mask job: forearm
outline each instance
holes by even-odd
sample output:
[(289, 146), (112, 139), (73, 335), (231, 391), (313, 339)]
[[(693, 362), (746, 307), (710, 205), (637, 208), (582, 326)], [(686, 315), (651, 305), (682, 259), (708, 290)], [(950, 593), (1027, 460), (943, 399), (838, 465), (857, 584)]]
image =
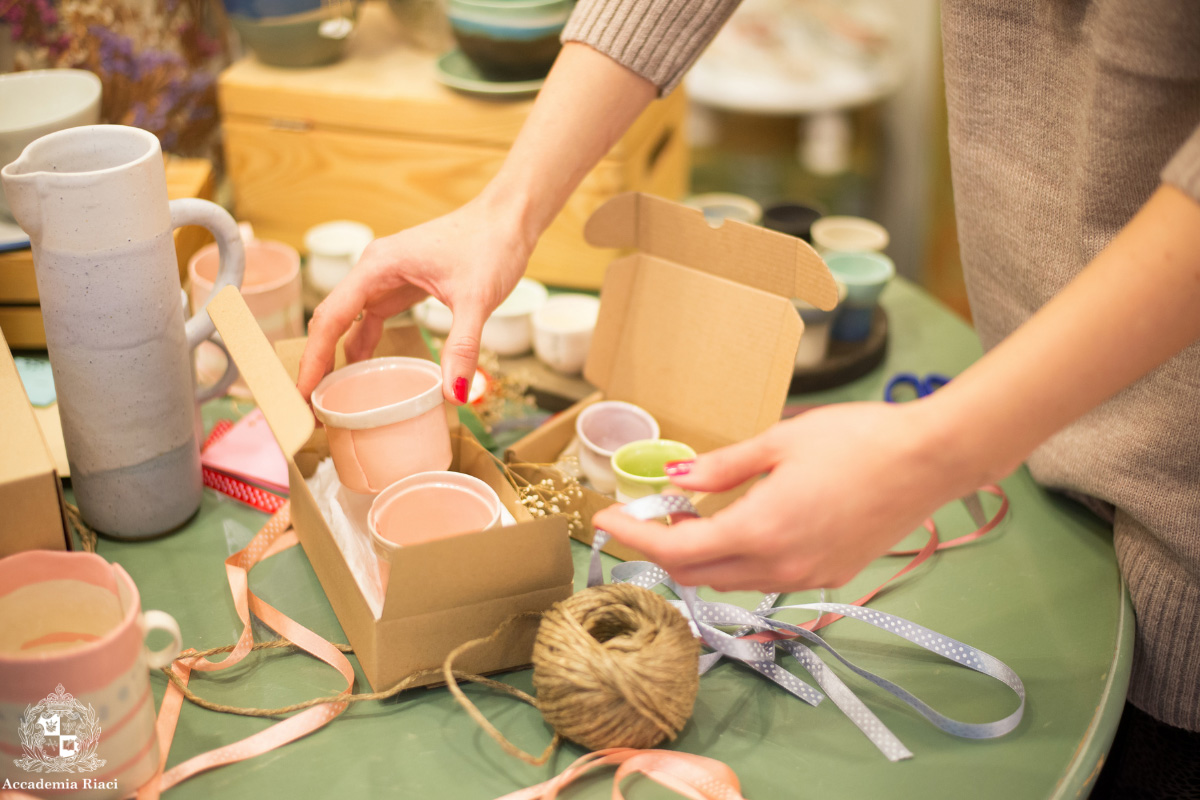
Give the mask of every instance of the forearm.
[(602, 159), (656, 95), (655, 85), (585, 44), (569, 43), (565, 44), (501, 170), (484, 191), (484, 199), (512, 219), (530, 248), (554, 219), (582, 179)]
[(939, 442), (938, 448), (958, 459), (963, 481), (979, 483), (995, 480), (1010, 472), (1047, 438), (1166, 361), (1200, 336), (1200, 205), (1172, 186), (1162, 186), (1114, 240), (1067, 287), (986, 356), (927, 401), (921, 411)]

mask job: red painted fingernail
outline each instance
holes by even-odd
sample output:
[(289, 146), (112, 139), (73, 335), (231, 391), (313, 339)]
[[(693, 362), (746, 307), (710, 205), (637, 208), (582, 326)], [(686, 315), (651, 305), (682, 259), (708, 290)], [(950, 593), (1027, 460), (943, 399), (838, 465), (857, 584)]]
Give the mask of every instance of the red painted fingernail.
[(672, 477), (686, 475), (690, 472), (694, 463), (694, 459), (667, 462), (663, 467), (667, 475)]
[(466, 378), (460, 377), (455, 380), (453, 391), (456, 399), (459, 403), (466, 403), (468, 396), (468, 383)]

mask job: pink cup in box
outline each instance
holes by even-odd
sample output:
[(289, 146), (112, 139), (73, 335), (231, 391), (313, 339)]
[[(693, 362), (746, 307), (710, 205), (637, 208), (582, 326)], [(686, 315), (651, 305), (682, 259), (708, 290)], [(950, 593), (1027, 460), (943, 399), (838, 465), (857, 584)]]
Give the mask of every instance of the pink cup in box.
[(399, 548), (492, 528), (501, 524), (501, 502), (495, 491), (483, 481), (470, 475), (447, 471), (434, 471), (410, 476), (389, 486), (374, 499), (368, 514), (368, 526), (379, 561), (381, 585), (386, 588), (393, 554)]
[[(29, 781), (52, 769), (78, 781), (89, 778), (91, 790), (71, 795), (88, 798), (117, 798), (133, 792), (155, 774), (160, 757), (148, 669), (169, 665), (181, 647), (180, 631), (172, 616), (160, 611), (141, 611), (139, 593), (126, 571), (93, 554), (29, 551), (0, 560), (0, 718), (6, 721), (0, 728), (0, 781)], [(151, 629), (168, 632), (173, 641), (162, 650), (148, 653), (143, 639)]]
[(312, 406), (317, 417), (325, 426), (330, 450), (340, 482), (351, 491), (373, 494), (404, 478), (417, 473), (447, 469), (453, 458), (441, 386), (441, 367), (422, 358), (387, 357), (363, 361), (332, 372), (319, 383), (312, 395)]

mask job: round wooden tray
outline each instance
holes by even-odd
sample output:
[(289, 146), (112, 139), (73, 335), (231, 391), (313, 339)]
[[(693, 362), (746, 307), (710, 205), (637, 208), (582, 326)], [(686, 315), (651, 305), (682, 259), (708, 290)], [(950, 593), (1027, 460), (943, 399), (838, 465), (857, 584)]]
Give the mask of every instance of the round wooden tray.
[(831, 341), (827, 357), (817, 365), (796, 371), (791, 382), (789, 394), (799, 394), (820, 391), (837, 387), (850, 382), (872, 371), (883, 361), (887, 349), (888, 335), (888, 321), (886, 313), (881, 307), (877, 307), (867, 339), (861, 342)]

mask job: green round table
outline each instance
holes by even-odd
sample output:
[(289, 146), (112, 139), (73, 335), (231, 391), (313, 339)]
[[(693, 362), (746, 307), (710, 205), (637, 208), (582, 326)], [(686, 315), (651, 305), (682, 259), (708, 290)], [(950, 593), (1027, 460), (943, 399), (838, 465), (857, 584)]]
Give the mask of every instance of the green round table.
[[(693, 720), (670, 747), (723, 760), (736, 771), (749, 798), (810, 797), (825, 800), (885, 797), (1059, 798), (1085, 795), (1100, 768), (1122, 710), (1133, 648), (1133, 614), (1116, 566), (1110, 531), (1081, 507), (1037, 487), (1024, 467), (1002, 483), (1012, 502), (1009, 520), (978, 543), (938, 554), (870, 604), (987, 651), (1012, 667), (1026, 684), (1029, 705), (1017, 730), (997, 740), (969, 741), (944, 734), (894, 698), (839, 666), (834, 670), (916, 755), (911, 760), (890, 764), (829, 700), (811, 708), (749, 669), (725, 661), (702, 678)], [(315, 798), (376, 796), (487, 800), (552, 777), (584, 751), (567, 744), (542, 768), (530, 767), (508, 756), (463, 712), (445, 688), (410, 690), (389, 701), (358, 703), (320, 731), (268, 754), (198, 776), (170, 791), (169, 797), (272, 797)], [(130, 544), (101, 539), (98, 553), (128, 570), (140, 588), (144, 607), (166, 610), (180, 622), (186, 646), (200, 649), (234, 643), (240, 631), (222, 561), (249, 541), (267, 516), (207, 490), (201, 511), (185, 529), (156, 541)], [(975, 722), (999, 719), (1014, 710), (1017, 700), (1008, 688), (853, 620), (841, 620), (822, 632), (845, 656), (907, 688), (952, 718)], [(891, 323), (890, 351), (881, 369), (839, 390), (792, 398), (795, 403), (817, 403), (880, 398), (886, 378), (896, 371), (958, 373), (981, 354), (979, 343), (969, 327), (913, 285), (897, 280), (884, 296)], [(191, 686), (203, 697), (233, 705), (275, 707), (340, 690), (337, 673), (301, 652), (271, 651), (254, 653), (232, 670), (194, 676)], [(264, 600), (333, 642), (346, 640), (303, 551), (298, 546), (254, 568), (250, 585)], [(168, 765), (260, 731), (273, 721), (212, 712), (185, 703)], [(520, 747), (538, 753), (548, 741), (547, 727), (534, 709), (484, 688), (466, 688), (481, 710)], [(828, 593), (830, 601), (848, 602), (898, 570), (900, 560), (880, 558), (847, 586)], [(957, 502), (936, 514), (944, 539), (973, 528), (964, 507)], [(566, 798), (608, 798), (611, 770), (572, 786)], [(631, 778), (624, 787), (630, 800), (676, 796), (643, 778)], [(248, 410), (220, 400), (205, 408), (206, 423)], [(589, 550), (573, 541), (577, 589), (584, 585)], [(532, 692), (530, 670), (503, 675), (503, 680)], [(156, 699), (161, 700), (166, 678), (153, 674)], [(756, 596), (735, 594), (726, 598), (749, 607)], [(814, 601), (816, 593), (800, 593), (780, 601)], [(987, 495), (984, 505), (991, 514), (997, 502)], [(259, 639), (276, 638), (262, 626)], [(360, 672), (356, 689), (367, 690)]]

